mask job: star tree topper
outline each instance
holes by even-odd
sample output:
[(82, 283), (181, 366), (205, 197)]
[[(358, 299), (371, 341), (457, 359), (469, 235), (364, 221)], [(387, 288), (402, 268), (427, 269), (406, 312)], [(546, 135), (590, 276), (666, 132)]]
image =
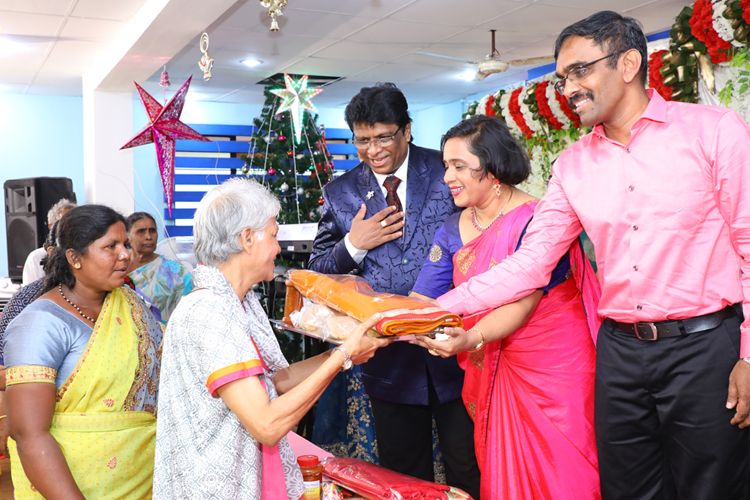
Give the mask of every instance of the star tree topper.
[(291, 110), (296, 143), (300, 144), (301, 140), (302, 128), (304, 113), (305, 109), (312, 112), (317, 112), (317, 110), (310, 100), (321, 92), (322, 88), (312, 89), (307, 89), (308, 76), (306, 75), (299, 80), (295, 82), (289, 75), (285, 74), (285, 89), (270, 90), (271, 92), (284, 99), (275, 114), (279, 114), (287, 110)]
[(194, 140), (212, 142), (179, 120), (192, 77), (190, 77), (164, 107), (140, 86), (134, 82), (150, 120), (148, 124), (126, 144), (121, 149), (155, 143), (157, 158), (169, 212), (171, 217), (173, 199), (174, 183), (175, 140)]

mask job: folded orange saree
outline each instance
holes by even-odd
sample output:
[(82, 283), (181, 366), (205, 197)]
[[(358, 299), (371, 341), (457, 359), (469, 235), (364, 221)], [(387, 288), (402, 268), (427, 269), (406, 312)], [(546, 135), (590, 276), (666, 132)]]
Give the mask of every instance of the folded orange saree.
[(374, 314), (381, 313), (383, 317), (376, 326), (377, 333), (387, 336), (398, 336), (412, 334), (423, 334), (441, 327), (462, 327), (463, 323), (460, 317), (441, 308), (417, 299), (399, 295), (375, 292), (364, 279), (349, 275), (328, 275), (306, 270), (295, 270), (290, 273), (287, 283), (287, 295), (284, 319), (286, 323), (290, 313), (301, 308), (302, 296), (348, 315), (360, 321), (364, 321)]

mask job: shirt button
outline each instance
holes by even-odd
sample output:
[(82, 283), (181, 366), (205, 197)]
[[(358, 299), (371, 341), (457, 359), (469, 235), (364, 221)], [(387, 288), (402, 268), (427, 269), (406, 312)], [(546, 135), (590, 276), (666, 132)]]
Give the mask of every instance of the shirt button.
[(638, 225), (634, 225), (633, 228), (634, 231), (638, 231), (639, 228)]
[(627, 154), (630, 154), (631, 152), (630, 148), (626, 148), (625, 151)]
[(638, 311), (642, 310), (642, 306), (641, 305), (637, 305), (637, 310), (640, 310)]
[(639, 268), (636, 264), (634, 267), (633, 265), (633, 270), (636, 271), (640, 270), (639, 269)]
[(404, 264), (408, 264), (409, 262), (410, 261), (406, 258), (404, 258), (402, 262)]
[(632, 185), (631, 184), (628, 188), (628, 190), (632, 192), (633, 190), (634, 192), (634, 186)]

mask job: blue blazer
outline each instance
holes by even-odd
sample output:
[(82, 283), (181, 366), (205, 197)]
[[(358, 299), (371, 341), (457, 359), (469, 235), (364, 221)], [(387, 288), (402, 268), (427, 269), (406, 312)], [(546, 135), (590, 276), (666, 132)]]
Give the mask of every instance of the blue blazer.
[[(369, 167), (364, 162), (328, 184), (323, 189), (325, 204), (309, 262), (309, 269), (326, 274), (358, 274), (367, 281), (375, 291), (407, 295), (411, 291), (432, 244), (435, 233), (447, 217), (458, 210), (443, 179), (444, 171), (441, 152), (410, 145), (406, 196), (404, 236), (368, 251), (361, 264), (357, 265), (346, 249), (344, 237), (350, 230), (352, 221), (363, 203), (367, 206), (366, 219), (386, 208), (386, 202), (376, 178)], [(367, 393), (372, 397), (396, 403), (428, 405), (428, 377), (432, 381), (441, 404), (460, 398), (464, 373), (457, 364), (455, 357), (445, 359), (430, 355), (424, 348), (404, 342), (396, 342), (378, 350), (372, 359), (361, 366), (362, 377)], [(368, 201), (367, 192), (374, 192)]]

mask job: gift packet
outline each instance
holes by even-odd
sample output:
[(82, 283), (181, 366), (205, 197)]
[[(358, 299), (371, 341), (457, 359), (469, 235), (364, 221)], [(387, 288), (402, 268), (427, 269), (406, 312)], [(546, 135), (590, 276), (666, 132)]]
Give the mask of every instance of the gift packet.
[(328, 480), (369, 500), (471, 500), (471, 496), (459, 489), (426, 481), (385, 469), (362, 460), (342, 458), (327, 458), (323, 461), (324, 481)]
[[(460, 317), (435, 305), (413, 298), (395, 294), (375, 292), (365, 280), (358, 276), (346, 275), (328, 275), (305, 270), (293, 270), (288, 275), (286, 284), (287, 288), (284, 318), (283, 322), (288, 325), (294, 325), (302, 331), (319, 332), (314, 335), (327, 335), (333, 339), (346, 334), (355, 328), (361, 322), (366, 320), (375, 314), (379, 314), (381, 318), (370, 335), (380, 337), (404, 337), (418, 335), (433, 335), (446, 327), (461, 327), (463, 323)], [(305, 309), (311, 302), (326, 308), (314, 307)]]

